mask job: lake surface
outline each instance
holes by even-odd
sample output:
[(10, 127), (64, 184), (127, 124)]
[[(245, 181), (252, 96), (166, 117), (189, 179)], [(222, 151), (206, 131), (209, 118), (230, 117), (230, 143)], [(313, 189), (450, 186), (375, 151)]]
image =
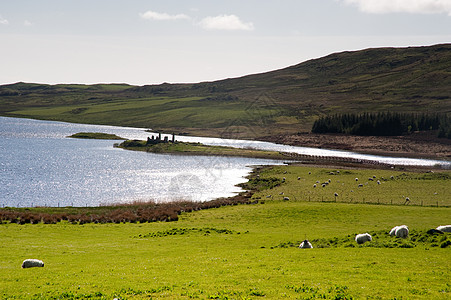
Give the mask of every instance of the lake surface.
[[(242, 190), (236, 184), (244, 182), (253, 165), (281, 164), (281, 161), (227, 157), (187, 156), (166, 155), (129, 151), (112, 147), (118, 141), (73, 139), (66, 137), (77, 132), (99, 132), (112, 133), (128, 139), (146, 139), (151, 133), (146, 132), (141, 128), (130, 128), (79, 124), (0, 117), (0, 206), (30, 207), (35, 206), (95, 206), (120, 202), (153, 200), (164, 201), (181, 199), (202, 201), (231, 196)], [(335, 156), (368, 159), (394, 164), (423, 165), (432, 165), (439, 164), (449, 168), (451, 163), (443, 161), (384, 157), (358, 154), (350, 152), (287, 146), (263, 142), (209, 138), (177, 136), (177, 140), (238, 147), (249, 147), (324, 156)]]
[(20, 207), (43, 206), (90, 206), (138, 200), (151, 200), (164, 201), (182, 199), (201, 201), (231, 196), (240, 191), (236, 184), (246, 181), (244, 177), (250, 172), (253, 165), (280, 163), (268, 160), (224, 157), (205, 157), (164, 155), (130, 151), (114, 148), (113, 144), (118, 141), (104, 140), (90, 140), (66, 138), (70, 134), (86, 131), (114, 133), (123, 137), (145, 139), (149, 134), (142, 129), (64, 123), (0, 117), (0, 205)]

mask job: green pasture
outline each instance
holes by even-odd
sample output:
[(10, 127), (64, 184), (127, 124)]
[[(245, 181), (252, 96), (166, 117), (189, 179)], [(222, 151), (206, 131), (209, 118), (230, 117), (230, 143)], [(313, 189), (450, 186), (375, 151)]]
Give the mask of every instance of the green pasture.
[[(426, 230), (451, 223), (450, 188), (449, 179), (413, 179), (430, 173), (392, 173), (396, 180), (385, 182), (384, 202), (397, 195), (397, 188), (407, 189), (418, 181), (427, 182), (419, 188), (433, 191), (443, 182), (448, 188), (437, 191), (447, 193), (448, 197), (443, 196), (445, 206), (393, 205), (350, 203), (339, 197), (336, 202), (306, 201), (292, 195), (302, 189), (298, 187), (310, 171), (313, 179), (328, 180), (331, 169), (307, 167), (278, 166), (261, 170), (260, 178), (287, 177), (284, 184), (253, 195), (262, 199), (258, 204), (230, 206), (181, 214), (178, 222), (166, 222), (127, 224), (91, 224), (77, 225), (65, 223), (50, 225), (38, 224), (32, 225), (0, 224), (0, 273), (2, 277), (0, 287), (0, 299), (262, 299), (449, 299), (451, 295), (451, 234), (427, 235)], [(340, 174), (331, 178), (350, 185), (352, 179), (370, 174), (386, 177), (389, 170), (348, 170), (340, 169)], [(404, 241), (391, 236), (387, 233), (394, 225), (408, 225), (412, 235)], [(45, 262), (45, 268), (21, 269), (21, 262), (27, 258), (38, 258)], [(374, 241), (361, 245), (354, 243), (355, 233), (371, 233)], [(313, 242), (314, 249), (300, 249), (296, 246), (306, 238)], [(329, 186), (315, 188), (316, 198), (328, 190), (333, 191), (333, 179)], [(284, 190), (290, 201), (279, 200), (278, 192)], [(305, 178), (305, 187), (311, 188), (310, 179)], [(267, 194), (278, 195), (263, 199)]]
[(243, 124), (250, 126), (260, 125), (262, 118), (267, 118), (266, 122), (275, 122), (272, 117), (280, 112), (274, 108), (264, 108), (259, 110), (258, 114), (249, 112), (245, 103), (234, 101), (209, 100), (204, 97), (148, 97), (144, 98), (127, 98), (103, 100), (81, 101), (75, 104), (71, 101), (57, 104), (50, 107), (33, 107), (11, 111), (7, 114), (14, 116), (50, 120), (63, 120), (69, 122), (95, 124), (110, 124), (113, 119), (115, 125), (124, 126), (137, 126), (138, 119), (140, 127), (153, 128), (225, 128), (229, 126)]
[[(270, 191), (263, 191), (254, 195), (263, 199), (269, 196), (273, 199), (282, 199), (289, 196), (290, 201), (313, 201), (355, 203), (388, 204), (398, 205), (451, 206), (451, 171), (447, 170), (410, 172), (393, 169), (371, 169), (339, 168), (319, 168), (299, 166), (281, 166), (263, 170), (259, 178), (274, 177), (281, 179), (285, 178), (285, 183)], [(406, 198), (410, 199), (406, 204)], [(334, 197), (336, 192), (338, 196)]]

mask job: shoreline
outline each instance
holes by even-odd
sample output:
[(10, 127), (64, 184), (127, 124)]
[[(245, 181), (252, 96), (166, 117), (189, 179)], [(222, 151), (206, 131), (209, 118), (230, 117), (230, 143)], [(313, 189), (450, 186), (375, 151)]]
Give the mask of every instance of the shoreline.
[(424, 132), (420, 132), (405, 136), (396, 136), (392, 137), (376, 136), (359, 136), (340, 134), (324, 134), (302, 133), (294, 135), (285, 135), (269, 136), (262, 138), (263, 141), (293, 146), (308, 147), (320, 149), (350, 151), (363, 154), (421, 159), (427, 159), (451, 161), (451, 139), (438, 138), (429, 133)]

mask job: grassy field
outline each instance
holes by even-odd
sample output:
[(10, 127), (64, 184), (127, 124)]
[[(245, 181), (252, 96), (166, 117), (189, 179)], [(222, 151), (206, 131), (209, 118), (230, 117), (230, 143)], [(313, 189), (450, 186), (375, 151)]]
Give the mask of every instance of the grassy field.
[[(177, 222), (163, 222), (128, 224), (95, 224), (73, 225), (64, 222), (52, 225), (37, 224), (31, 225), (4, 224), (0, 226), (0, 272), (2, 276), (0, 298), (51, 299), (151, 299), (357, 299), (449, 299), (451, 295), (451, 245), (451, 235), (426, 235), (428, 229), (451, 223), (450, 173), (401, 173), (389, 170), (372, 170), (338, 169), (341, 175), (330, 175), (338, 170), (310, 167), (279, 166), (260, 170), (249, 183), (254, 186), (264, 182), (264, 178), (286, 177), (285, 184), (254, 194), (255, 199), (261, 198), (259, 204), (230, 206), (181, 214)], [(395, 176), (379, 185), (368, 182), (359, 193), (369, 201), (369, 194), (375, 194), (385, 204), (407, 192), (413, 203), (409, 205), (380, 205), (356, 203), (358, 196), (351, 202), (344, 199), (345, 188), (339, 191), (337, 202), (320, 202), (320, 198), (333, 193), (326, 200), (335, 201), (333, 194), (340, 180), (348, 190), (355, 182), (355, 176), (362, 182), (375, 174), (377, 178)], [(442, 207), (414, 205), (417, 196), (416, 191), (441, 197)], [(387, 234), (394, 225), (408, 224), (411, 233), (409, 238), (401, 241)], [(46, 263), (44, 268), (20, 269), (21, 263), (24, 258), (40, 258)], [(372, 242), (362, 245), (352, 242), (356, 233), (370, 232), (374, 238)], [(306, 238), (313, 242), (314, 249), (299, 249), (295, 247)], [(332, 183), (325, 187), (312, 188), (316, 180), (324, 181), (330, 178)], [(303, 191), (310, 193), (311, 201), (294, 195)], [(369, 192), (370, 188), (385, 188), (385, 193)], [(281, 191), (291, 200), (282, 201)]]

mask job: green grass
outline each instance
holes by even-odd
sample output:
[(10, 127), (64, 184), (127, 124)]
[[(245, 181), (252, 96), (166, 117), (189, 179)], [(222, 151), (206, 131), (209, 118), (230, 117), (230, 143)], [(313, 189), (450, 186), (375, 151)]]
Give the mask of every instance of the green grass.
[[(450, 200), (451, 172), (442, 170), (435, 173), (423, 173), (407, 172), (396, 170), (390, 170), (335, 168), (325, 169), (311, 167), (295, 166), (288, 168), (282, 166), (263, 170), (260, 178), (273, 177), (280, 179), (286, 178), (285, 183), (270, 191), (265, 191), (255, 194), (254, 197), (265, 199), (269, 194), (276, 199), (287, 197), (294, 201), (322, 201), (326, 202), (333, 201), (348, 203), (360, 203), (383, 204), (403, 205), (408, 197), (410, 201), (407, 205), (440, 206), (451, 206)], [(330, 179), (330, 183), (323, 187), (321, 186)], [(336, 192), (339, 197), (334, 197)], [(359, 184), (364, 185), (359, 188)]]
[(98, 139), (117, 140), (124, 140), (124, 138), (122, 138), (114, 134), (101, 133), (89, 132), (79, 132), (81, 133), (76, 133), (69, 136), (67, 136), (71, 138), (90, 139)]
[[(449, 207), (387, 205), (302, 201), (290, 197), (290, 201), (265, 199), (264, 204), (230, 206), (182, 214), (177, 222), (165, 222), (129, 224), (94, 224), (76, 225), (65, 223), (50, 225), (39, 224), (31, 225), (4, 224), (0, 226), (0, 272), (2, 276), (0, 298), (49, 299), (110, 299), (117, 297), (124, 299), (309, 299), (401, 299), (450, 299), (451, 285), (447, 279), (451, 274), (451, 247), (441, 248), (439, 238), (421, 239), (427, 230), (449, 222), (451, 213), (449, 196), (444, 204)], [(276, 180), (266, 181), (268, 187), (261, 196), (291, 187), (297, 191), (298, 176), (312, 172), (311, 176), (328, 178), (329, 169), (320, 169), (282, 166), (261, 170), (260, 179), (286, 177), (286, 183), (272, 185)], [(449, 179), (441, 179), (432, 174), (409, 173), (405, 176), (394, 173), (397, 178), (391, 185), (386, 185), (385, 202), (394, 194), (398, 184), (427, 183), (422, 189), (434, 190), (435, 182), (449, 183)], [(407, 224), (412, 232), (410, 238), (400, 241), (387, 235), (394, 225)], [(344, 176), (385, 175), (386, 170), (349, 170), (353, 174), (344, 174), (346, 170), (341, 170), (341, 180), (345, 181)], [(39, 258), (45, 262), (45, 268), (20, 269), (21, 261), (26, 258)], [(375, 239), (369, 244), (357, 245), (352, 242), (354, 234), (370, 231)], [(306, 238), (313, 242), (315, 249), (300, 249), (284, 245), (294, 245)], [(413, 248), (402, 248), (402, 244), (411, 244)], [(449, 194), (451, 186), (448, 184), (445, 193)], [(328, 243), (329, 247), (318, 247)], [(446, 239), (451, 240), (448, 233)]]

